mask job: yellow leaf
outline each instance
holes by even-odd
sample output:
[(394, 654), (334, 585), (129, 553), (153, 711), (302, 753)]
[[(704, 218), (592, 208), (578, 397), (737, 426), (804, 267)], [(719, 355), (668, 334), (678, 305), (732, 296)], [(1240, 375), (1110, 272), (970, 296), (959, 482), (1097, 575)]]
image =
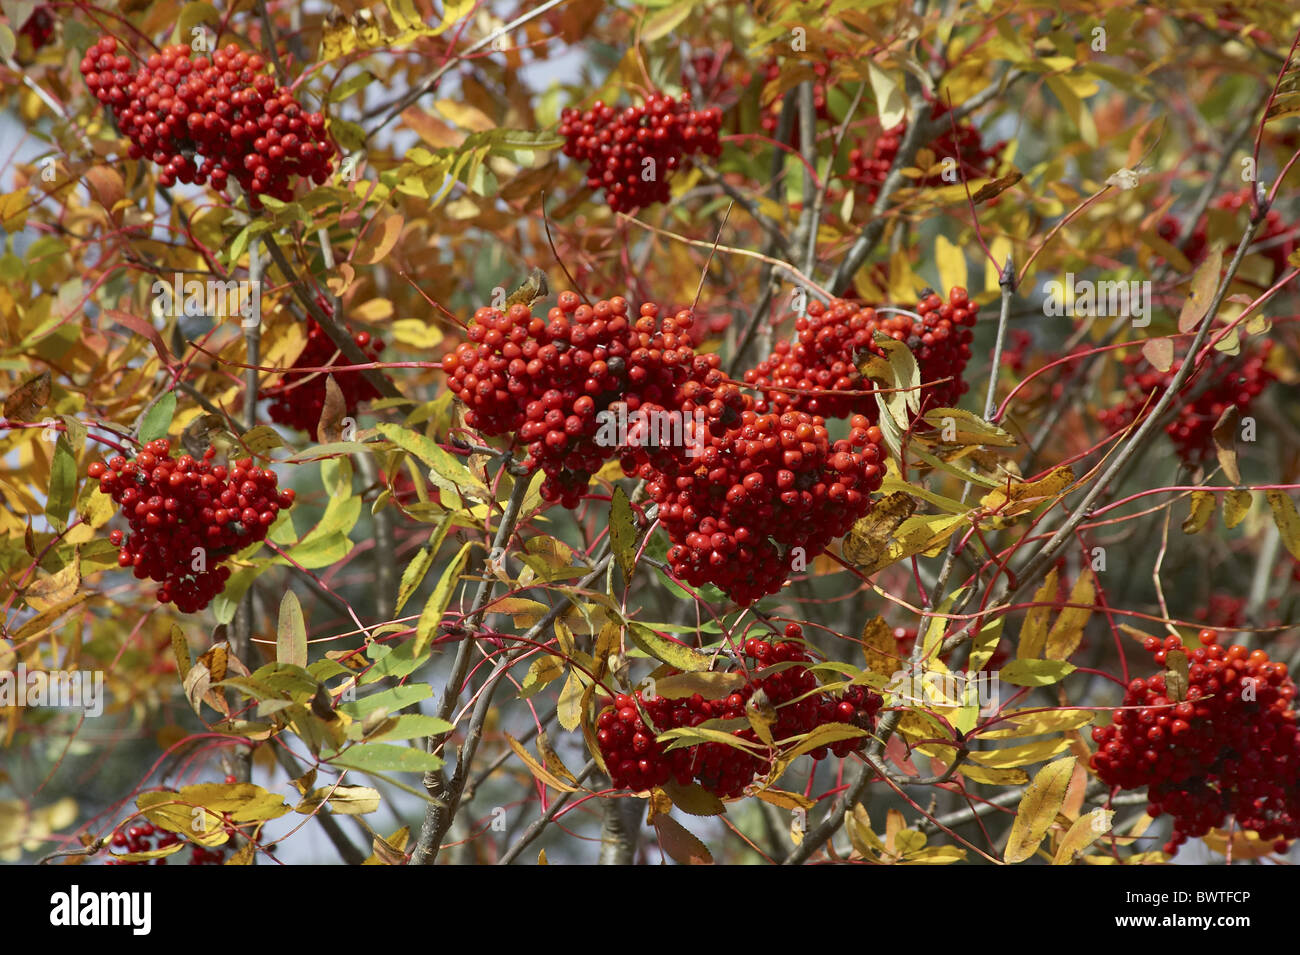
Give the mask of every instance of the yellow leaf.
[(862, 632), (861, 639), (866, 668), (869, 672), (883, 676), (887, 678), (900, 669), (902, 662), (892, 630), (882, 617), (877, 616), (868, 621)]
[(1020, 632), (1016, 659), (1037, 659), (1046, 644), (1052, 602), (1056, 599), (1058, 587), (1057, 571), (1054, 566), (1049, 572), (1044, 582), (1036, 592), (1033, 599), (1034, 605), (1027, 612)]
[(1054, 865), (1067, 865), (1072, 863), (1077, 855), (1081, 853), (1098, 838), (1110, 830), (1114, 811), (1098, 808), (1077, 819), (1063, 838), (1052, 863)]
[(535, 778), (543, 782), (550, 787), (563, 792), (575, 792), (577, 788), (562, 781), (538, 762), (514, 737), (506, 732), (505, 738), (512, 751), (523, 761)]
[(1216, 499), (1213, 492), (1205, 491), (1196, 491), (1191, 493), (1191, 502), (1189, 514), (1182, 524), (1182, 529), (1184, 533), (1189, 535), (1199, 533), (1206, 525), (1216, 506)]
[[(899, 83), (887, 74), (869, 58), (866, 62), (870, 84), (876, 101), (878, 114), (882, 128), (889, 129), (904, 121), (906, 117), (906, 99)], [(905, 300), (908, 296), (902, 296), (896, 300)]]
[(1245, 517), (1251, 508), (1253, 497), (1250, 491), (1239, 489), (1234, 489), (1227, 492), (1224, 499), (1224, 514), (1225, 526), (1230, 529), (1236, 527)]
[(582, 717), (582, 700), (584, 693), (584, 687), (576, 671), (571, 670), (559, 697), (557, 707), (557, 717), (560, 724), (566, 731), (572, 731), (580, 725)]
[(965, 287), (967, 283), (967, 266), (963, 246), (951, 242), (946, 236), (939, 234), (936, 238), (935, 255), (942, 289), (950, 289), (957, 286)]
[(968, 758), (982, 765), (994, 768), (1011, 768), (1028, 765), (1046, 760), (1068, 748), (1070, 742), (1063, 737), (1001, 749), (971, 752)]
[(993, 769), (965, 763), (961, 766), (959, 773), (968, 780), (989, 785), (1022, 785), (1028, 782), (1029, 778), (1025, 771), (1017, 768), (999, 769)]
[(426, 350), (434, 348), (443, 340), (443, 333), (435, 326), (423, 320), (411, 318), (398, 320), (392, 323), (390, 327), (392, 337), (397, 341), (418, 350)]
[(498, 124), (480, 110), (475, 107), (465, 103), (449, 99), (441, 99), (434, 104), (435, 109), (457, 126), (477, 132), (485, 132), (496, 128)]
[(1284, 544), (1296, 559), (1300, 561), (1300, 518), (1293, 503), (1285, 492), (1270, 489), (1266, 494), (1266, 498), (1272, 511), (1274, 520)]
[(1070, 467), (1059, 467), (1047, 476), (1035, 482), (1023, 482), (1011, 481), (1009, 487), (1000, 487), (985, 495), (980, 503), (989, 511), (1003, 517), (1008, 517), (1029, 511), (1047, 501), (1057, 499), (1074, 480), (1074, 473)]
[(1013, 711), (1002, 714), (1001, 718), (1009, 721), (1014, 725), (1009, 728), (991, 730), (979, 733), (979, 738), (984, 740), (1015, 738), (1076, 729), (1091, 723), (1096, 715), (1092, 711), (1076, 709), (1061, 709), (1063, 710)]
[(1051, 660), (1064, 660), (1074, 653), (1082, 639), (1084, 629), (1092, 613), (1091, 607), (1095, 598), (1095, 583), (1091, 569), (1084, 569), (1071, 591), (1068, 603), (1081, 606), (1063, 608), (1047, 637), (1045, 658)]
[(562, 676), (564, 672), (564, 661), (559, 657), (552, 655), (545, 655), (534, 660), (529, 669), (522, 684), (519, 694), (520, 699), (526, 699), (534, 695), (550, 683)]
[(1067, 757), (1051, 763), (1039, 770), (1022, 797), (1012, 826), (1003, 860), (1010, 863), (1020, 862), (1033, 856), (1054, 821), (1064, 799), (1076, 761), (1075, 757)]

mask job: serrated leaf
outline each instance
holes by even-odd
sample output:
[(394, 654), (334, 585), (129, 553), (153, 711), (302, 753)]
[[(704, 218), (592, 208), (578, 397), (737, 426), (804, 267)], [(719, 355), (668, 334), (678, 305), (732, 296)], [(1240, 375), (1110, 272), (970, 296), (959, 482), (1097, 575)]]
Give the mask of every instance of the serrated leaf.
[(395, 611), (399, 614), (409, 599), (419, 587), (435, 559), (438, 551), (452, 525), (453, 515), (450, 511), (439, 522), (431, 534), (428, 542), (407, 565), (402, 574)]
[(1285, 492), (1278, 490), (1267, 490), (1265, 494), (1282, 541), (1293, 556), (1300, 561), (1300, 520), (1294, 504)]
[(76, 499), (77, 467), (75, 456), (65, 433), (59, 433), (50, 467), (50, 479), (48, 488), (45, 512), (60, 529), (66, 526), (66, 519)]
[(1085, 568), (1076, 581), (1068, 599), (1068, 603), (1081, 605), (1077, 607), (1066, 607), (1061, 610), (1046, 639), (1045, 658), (1049, 660), (1065, 660), (1074, 653), (1082, 639), (1084, 631), (1092, 612), (1091, 607), (1095, 598), (1095, 582), (1091, 569)]
[(628, 625), (628, 635), (635, 645), (652, 657), (683, 671), (691, 672), (708, 670), (711, 663), (710, 657), (696, 650), (663, 637), (643, 624), (633, 622)]
[(445, 569), (428, 601), (423, 608), (417, 626), (416, 637), (414, 641), (413, 653), (418, 656), (431, 642), (440, 623), (460, 578), (460, 574), (468, 558), (469, 551), (474, 544), (466, 542)]
[(613, 491), (610, 515), (610, 535), (613, 552), (620, 568), (625, 582), (630, 583), (635, 568), (637, 536), (634, 514), (626, 494), (621, 486), (616, 486)]
[(1022, 797), (1009, 835), (1003, 861), (1016, 863), (1032, 857), (1053, 824), (1065, 798), (1076, 761), (1072, 756), (1049, 763), (1038, 772)]
[(657, 815), (653, 822), (658, 836), (659, 844), (663, 851), (680, 865), (713, 865), (713, 859), (704, 843), (668, 815)]

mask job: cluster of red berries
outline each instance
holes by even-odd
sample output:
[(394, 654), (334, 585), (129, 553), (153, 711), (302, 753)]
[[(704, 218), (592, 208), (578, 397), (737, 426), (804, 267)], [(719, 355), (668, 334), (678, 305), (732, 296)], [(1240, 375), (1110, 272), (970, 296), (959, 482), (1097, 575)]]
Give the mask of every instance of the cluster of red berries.
[(293, 505), (293, 490), (277, 491), (275, 473), (255, 467), (251, 458), (240, 459), (230, 467), (210, 464), (216, 452), (210, 447), (199, 462), (187, 454), (172, 459), (167, 438), (149, 442), (130, 462), (120, 455), (89, 465), (88, 476), (99, 482), (100, 490), (119, 504), (130, 526), (129, 537), (114, 529), (109, 540), (120, 548), (118, 566), (132, 568), (137, 579), (149, 578), (161, 584), (156, 597), (162, 604), (172, 600), (183, 613), (201, 610), (223, 589), (231, 571), (219, 562), (252, 543), (263, 540), (280, 509)]
[[(813, 88), (813, 96), (815, 115), (818, 120), (828, 120), (830, 116), (827, 107), (829, 64), (824, 62), (817, 62), (812, 65), (814, 73)], [(784, 97), (775, 90), (763, 100), (760, 107), (760, 126), (769, 137), (777, 131), (781, 115)], [(781, 62), (774, 58), (763, 65), (764, 88), (773, 87), (781, 76)], [(800, 142), (800, 133), (797, 121), (792, 128), (791, 145), (798, 149)]]
[(56, 22), (57, 22), (50, 4), (39, 4), (32, 12), (17, 32), (21, 36), (26, 36), (31, 43), (34, 50), (39, 50), (49, 43), (53, 38)]
[(1275, 851), (1286, 851), (1286, 840), (1300, 836), (1300, 735), (1292, 705), (1297, 692), (1284, 664), (1271, 662), (1265, 651), (1218, 647), (1216, 632), (1204, 629), (1198, 636), (1202, 646), (1189, 651), (1176, 636), (1146, 639), (1145, 646), (1157, 665), (1165, 665), (1169, 652), (1185, 652), (1190, 662), (1185, 700), (1172, 701), (1165, 674), (1131, 681), (1112, 725), (1094, 728), (1092, 735), (1099, 748), (1090, 761), (1103, 783), (1125, 789), (1148, 787), (1149, 814), (1154, 817), (1166, 812), (1173, 818), (1173, 831), (1164, 851), (1173, 854), (1182, 843), (1222, 826), (1231, 814), (1239, 828), (1256, 832), (1264, 840), (1276, 840)]
[[(1269, 209), (1251, 244), (1272, 263), (1273, 268), (1270, 282), (1275, 281), (1286, 271), (1288, 258), (1295, 249), (1295, 240), (1277, 209)], [(1201, 217), (1187, 241), (1184, 251), (1189, 261), (1194, 265), (1202, 259), (1208, 246), (1208, 227), (1209, 219), (1208, 214)], [(1241, 190), (1218, 197), (1211, 204), (1211, 208), (1239, 212), (1244, 209), (1249, 212), (1252, 192), (1248, 186)], [(1167, 241), (1173, 242), (1180, 232), (1181, 224), (1176, 217), (1164, 216), (1157, 227), (1158, 234)], [(1224, 251), (1224, 267), (1237, 249), (1235, 242)]]
[[(923, 383), (938, 382), (924, 389), (922, 404), (932, 407), (953, 407), (967, 388), (962, 376), (970, 354), (970, 344), (977, 308), (963, 287), (953, 287), (946, 302), (936, 293), (926, 292), (913, 312), (872, 307), (842, 299), (808, 304), (807, 315), (796, 319), (796, 341), (777, 343), (772, 355), (745, 374), (745, 381), (764, 392), (757, 410), (797, 410), (834, 419), (858, 413), (876, 421), (878, 410), (870, 382), (858, 372), (858, 364), (870, 354), (885, 357), (884, 349), (874, 341), (877, 331), (905, 343), (915, 356)], [(856, 395), (833, 392), (868, 392)]]
[[(1165, 428), (1181, 459), (1189, 465), (1197, 465), (1213, 455), (1213, 429), (1223, 413), (1233, 404), (1245, 415), (1252, 402), (1275, 376), (1265, 365), (1273, 342), (1264, 339), (1257, 348), (1243, 346), (1242, 354), (1233, 358), (1218, 355), (1209, 367), (1194, 374), (1184, 387), (1196, 390), (1197, 379), (1210, 381), (1193, 400), (1180, 404), (1175, 418)], [(1160, 372), (1139, 355), (1130, 355), (1124, 359), (1126, 370), (1123, 381), (1127, 396), (1118, 406), (1097, 411), (1098, 421), (1112, 432), (1127, 426), (1135, 420), (1143, 408), (1155, 402), (1171, 383), (1183, 362), (1175, 360), (1168, 372)]]
[[(878, 694), (859, 686), (850, 686), (840, 695), (819, 691), (817, 677), (804, 666), (811, 658), (798, 642), (802, 629), (793, 623), (785, 628), (786, 641), (771, 643), (753, 638), (743, 644), (743, 655), (759, 664), (753, 672), (746, 666), (747, 684), (722, 699), (706, 700), (698, 693), (688, 698), (620, 694), (597, 718), (597, 743), (614, 787), (641, 791), (673, 781), (685, 786), (693, 780), (721, 798), (739, 798), (757, 775), (770, 771), (776, 748), (761, 756), (720, 742), (708, 742), (667, 752), (655, 736), (674, 728), (698, 726), (708, 720), (745, 719), (746, 704), (759, 694), (778, 715), (769, 730), (777, 744), (828, 723), (848, 723), (871, 732), (882, 701)], [(853, 737), (810, 751), (814, 760), (847, 756), (865, 744), (867, 737)], [(734, 732), (736, 739), (762, 746), (752, 727)]]
[[(159, 832), (151, 822), (138, 826), (132, 826), (124, 831), (120, 830), (113, 835), (111, 842), (113, 846), (127, 853), (146, 852), (163, 849), (183, 841), (181, 836), (174, 832), (166, 831)], [(194, 844), (188, 865), (223, 865), (226, 857), (226, 846), (206, 847)], [(110, 859), (106, 865), (149, 865), (148, 861), (126, 861)], [(154, 865), (166, 865), (169, 857), (161, 857), (152, 861)]]
[(648, 205), (667, 202), (670, 197), (668, 179), (686, 157), (699, 152), (715, 158), (722, 153), (718, 136), (722, 115), (717, 107), (695, 110), (687, 93), (679, 100), (667, 95), (653, 94), (645, 103), (620, 110), (598, 101), (585, 112), (569, 107), (562, 112), (559, 131), (565, 139), (564, 154), (588, 163), (587, 184), (591, 189), (604, 189), (607, 203), (613, 211), (631, 212)]
[[(307, 343), (289, 370), (284, 373), (280, 384), (263, 390), (262, 397), (270, 399), (267, 416), (276, 423), (314, 434), (323, 412), (326, 394), (326, 373), (299, 370), (352, 364), (343, 357), (327, 334), (314, 319), (308, 319)], [(332, 373), (345, 401), (347, 415), (354, 415), (360, 402), (380, 398), (381, 394), (360, 370)], [(354, 343), (372, 360), (378, 360), (385, 345), (381, 339), (373, 339), (368, 332), (359, 332), (353, 336)]]
[(823, 418), (796, 411), (762, 414), (749, 410), (742, 412), (738, 426), (709, 437), (692, 470), (670, 475), (643, 468), (636, 473), (647, 480), (646, 491), (658, 505), (658, 518), (673, 543), (666, 556), (675, 574), (693, 585), (715, 584), (742, 606), (778, 590), (793, 570), (805, 568), (834, 539), (846, 533), (873, 506), (870, 495), (881, 487), (885, 463), (881, 432), (862, 415), (852, 418), (849, 438), (831, 441)]
[[(956, 122), (954, 131), (952, 121), (945, 122), (936, 139), (925, 146), (934, 154), (936, 164), (943, 166), (949, 158), (956, 166), (950, 166), (957, 175), (944, 179), (944, 169), (911, 182), (916, 188), (935, 188), (990, 176), (995, 171), (998, 155), (1006, 144), (1000, 141), (987, 149), (983, 147), (979, 132), (967, 118)], [(860, 200), (869, 206), (874, 203), (893, 165), (907, 128), (905, 121), (885, 131), (874, 142), (870, 151), (858, 147), (849, 152), (849, 169), (844, 177), (854, 185)], [(936, 101), (931, 108), (931, 120), (940, 120), (949, 113), (948, 104)]]
[(129, 156), (153, 161), (162, 167), (159, 184), (208, 183), (220, 191), (232, 177), (250, 197), (250, 204), (257, 208), (262, 194), (284, 201), (291, 199), (291, 176), (309, 177), (319, 185), (329, 176), (336, 147), (326, 132), (324, 115), (305, 111), (287, 88), (278, 88), (261, 55), (245, 53), (232, 44), (212, 55), (191, 59), (191, 48), (177, 44), (152, 55), (132, 74), (130, 56), (119, 53), (116, 39), (107, 35), (92, 46), (79, 65), (89, 90), (103, 103), (111, 108), (121, 131), (131, 140)]
[[(575, 508), (591, 477), (606, 460), (623, 453), (626, 468), (653, 462), (658, 468), (674, 470), (688, 452), (687, 425), (697, 407), (704, 409), (719, 432), (745, 403), (738, 386), (726, 384), (715, 355), (695, 355), (690, 332), (694, 321), (689, 310), (662, 317), (658, 305), (643, 304), (636, 319), (629, 316), (629, 303), (620, 296), (588, 306), (567, 290), (543, 320), (524, 305), (478, 309), (467, 331), (467, 339), (443, 359), (450, 389), (468, 406), (467, 425), (490, 435), (516, 432), (529, 449), (528, 467), (540, 467), (548, 476), (541, 489), (544, 499)], [(632, 414), (670, 411), (680, 415), (681, 443), (675, 446), (631, 447)], [(652, 435), (637, 435), (637, 441), (649, 441)]]

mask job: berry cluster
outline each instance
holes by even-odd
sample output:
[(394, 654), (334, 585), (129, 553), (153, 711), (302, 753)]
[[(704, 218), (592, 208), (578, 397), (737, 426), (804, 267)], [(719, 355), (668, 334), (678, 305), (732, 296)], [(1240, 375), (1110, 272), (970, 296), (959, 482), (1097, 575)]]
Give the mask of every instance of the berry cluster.
[(152, 55), (131, 74), (131, 58), (118, 52), (117, 40), (107, 35), (91, 47), (79, 65), (89, 90), (104, 104), (110, 106), (120, 129), (131, 141), (129, 156), (153, 161), (163, 167), (158, 180), (161, 185), (208, 182), (220, 191), (232, 177), (250, 197), (250, 205), (257, 209), (262, 194), (284, 201), (291, 200), (291, 176), (309, 177), (319, 185), (329, 176), (336, 147), (326, 132), (324, 115), (305, 111), (288, 89), (277, 87), (261, 55), (244, 53), (232, 44), (212, 55), (192, 59), (190, 47), (176, 44)]
[[(467, 331), (467, 339), (443, 359), (450, 389), (468, 406), (467, 424), (491, 436), (515, 431), (529, 449), (528, 467), (539, 467), (548, 475), (540, 490), (544, 498), (574, 508), (596, 470), (623, 449), (625, 468), (647, 465), (674, 472), (687, 457), (686, 424), (701, 407), (719, 431), (746, 405), (738, 386), (725, 382), (715, 355), (695, 355), (690, 334), (694, 319), (688, 310), (662, 317), (656, 304), (641, 305), (637, 319), (629, 318), (629, 303), (620, 296), (588, 306), (566, 290), (544, 320), (519, 303), (506, 310), (479, 308)], [(650, 414), (669, 411), (678, 415), (682, 441), (680, 446), (630, 448), (631, 434), (618, 434), (617, 420), (631, 426), (631, 412)]]
[(200, 462), (187, 454), (172, 459), (167, 438), (150, 442), (130, 461), (119, 455), (105, 462), (91, 462), (87, 473), (121, 508), (131, 527), (127, 537), (119, 530), (111, 531), (110, 541), (120, 549), (118, 561), (121, 568), (131, 567), (139, 580), (147, 577), (161, 584), (156, 597), (162, 604), (172, 600), (183, 613), (201, 610), (223, 589), (231, 571), (219, 562), (246, 546), (264, 539), (279, 510), (293, 505), (293, 490), (277, 491), (275, 473), (255, 467), (251, 458), (238, 459), (231, 467), (210, 464), (216, 452), (210, 447)]
[(718, 136), (722, 115), (719, 108), (693, 110), (689, 93), (677, 100), (670, 96), (654, 94), (644, 103), (620, 111), (599, 101), (583, 113), (572, 107), (563, 111), (558, 132), (565, 138), (564, 155), (588, 163), (587, 184), (591, 189), (604, 189), (607, 203), (613, 211), (631, 212), (650, 204), (667, 202), (670, 197), (668, 179), (686, 157), (699, 152), (715, 158), (722, 153)]
[[(326, 394), (326, 374), (301, 370), (351, 364), (344, 358), (326, 333), (314, 319), (308, 319), (307, 343), (291, 368), (284, 373), (280, 384), (263, 390), (262, 397), (270, 399), (267, 415), (274, 422), (314, 435), (323, 411)], [(380, 393), (361, 371), (345, 371), (332, 374), (345, 400), (347, 416), (355, 415), (359, 402), (380, 398)], [(354, 343), (372, 360), (378, 360), (385, 343), (381, 340), (372, 338), (368, 332), (359, 332), (353, 336)]]
[(796, 411), (762, 414), (747, 410), (741, 413), (738, 426), (708, 437), (695, 469), (672, 476), (643, 465), (636, 473), (647, 480), (647, 493), (658, 505), (658, 517), (673, 544), (667, 556), (675, 575), (696, 586), (712, 582), (742, 606), (778, 590), (798, 563), (805, 567), (834, 539), (846, 533), (872, 506), (870, 495), (879, 488), (885, 474), (881, 432), (862, 416), (854, 416), (848, 440), (831, 441), (822, 418)]
[[(1269, 209), (1251, 244), (1260, 247), (1258, 251), (1272, 263), (1273, 268), (1270, 282), (1275, 281), (1286, 271), (1288, 258), (1295, 249), (1295, 241), (1277, 209)], [(1209, 219), (1208, 214), (1201, 217), (1187, 241), (1184, 251), (1189, 261), (1194, 265), (1200, 262), (1208, 248), (1208, 229)], [(1244, 209), (1249, 212), (1251, 200), (1250, 186), (1241, 190), (1218, 197), (1211, 204), (1211, 208), (1236, 212)], [(1164, 216), (1157, 227), (1158, 234), (1167, 241), (1173, 242), (1180, 232), (1181, 224), (1174, 216)], [(1224, 267), (1237, 249), (1235, 242), (1224, 251)]]
[[(997, 158), (1006, 143), (1000, 142), (985, 150), (979, 132), (967, 118), (957, 121), (955, 133), (951, 121), (944, 122), (940, 133), (927, 147), (934, 155), (936, 165), (950, 159), (955, 163), (956, 177), (943, 178), (943, 170), (913, 181), (914, 186), (920, 188), (935, 188), (990, 176), (996, 168)], [(849, 169), (844, 177), (855, 186), (859, 201), (869, 206), (875, 202), (886, 178), (893, 165), (907, 128), (906, 121), (884, 131), (874, 142), (870, 151), (858, 147), (849, 152)], [(941, 120), (950, 111), (946, 103), (934, 102), (931, 109), (930, 121)]]
[(772, 355), (744, 375), (745, 381), (764, 392), (757, 410), (798, 410), (832, 419), (860, 413), (875, 421), (878, 410), (873, 394), (829, 394), (825, 392), (870, 391), (873, 385), (858, 372), (858, 363), (872, 353), (884, 357), (884, 350), (873, 340), (877, 331), (907, 344), (916, 359), (923, 383), (940, 381), (924, 390), (923, 405), (946, 408), (955, 404), (968, 387), (961, 377), (970, 356), (971, 327), (975, 324), (977, 306), (971, 302), (964, 288), (954, 287), (945, 303), (939, 295), (928, 291), (912, 313), (874, 308), (839, 298), (827, 305), (811, 302), (806, 315), (796, 320), (796, 341), (777, 343)]
[[(124, 831), (120, 830), (114, 833), (111, 841), (113, 846), (127, 853), (145, 852), (163, 849), (183, 841), (181, 836), (174, 832), (166, 831), (159, 832), (151, 822), (136, 826), (132, 826)], [(194, 844), (188, 865), (221, 865), (225, 863), (226, 846), (206, 847)], [(133, 861), (109, 860), (106, 865), (149, 865), (148, 861)], [(153, 859), (153, 865), (165, 865), (169, 857)]]
[(1216, 632), (1204, 629), (1199, 636), (1202, 646), (1189, 651), (1176, 636), (1146, 639), (1145, 647), (1158, 665), (1165, 665), (1169, 652), (1182, 651), (1189, 657), (1188, 687), (1183, 702), (1171, 700), (1165, 674), (1131, 681), (1112, 725), (1094, 728), (1092, 735), (1099, 748), (1090, 761), (1101, 780), (1111, 786), (1126, 789), (1148, 787), (1149, 815), (1171, 814), (1173, 831), (1164, 851), (1173, 854), (1182, 843), (1222, 826), (1231, 814), (1239, 827), (1276, 841), (1275, 850), (1284, 852), (1287, 840), (1300, 836), (1300, 733), (1291, 704), (1297, 692), (1284, 664), (1271, 662), (1265, 651), (1218, 647)]
[[(757, 775), (768, 772), (777, 753), (775, 747), (762, 756), (719, 742), (710, 742), (666, 752), (655, 736), (673, 728), (698, 726), (708, 720), (745, 719), (746, 704), (759, 693), (778, 714), (769, 731), (778, 744), (828, 723), (848, 723), (871, 731), (882, 697), (860, 686), (849, 686), (841, 696), (819, 690), (816, 676), (804, 666), (811, 658), (796, 641), (803, 633), (797, 624), (785, 627), (787, 641), (771, 643), (752, 638), (744, 642), (743, 655), (758, 664), (743, 686), (721, 700), (705, 700), (700, 694), (678, 699), (621, 694), (597, 718), (597, 743), (614, 787), (641, 791), (674, 780), (683, 786), (693, 781), (722, 798), (739, 798)], [(842, 758), (859, 749), (868, 738), (855, 736), (814, 750), (809, 754), (818, 761), (832, 754)], [(736, 739), (762, 746), (752, 727), (734, 732)]]
[[(1198, 378), (1209, 377), (1209, 384), (1192, 400), (1180, 404), (1175, 418), (1165, 428), (1181, 459), (1189, 465), (1197, 465), (1213, 455), (1212, 430), (1226, 409), (1234, 404), (1244, 415), (1252, 402), (1275, 376), (1265, 365), (1273, 343), (1265, 339), (1256, 349), (1245, 345), (1241, 355), (1230, 359), (1220, 355), (1207, 369), (1194, 373), (1185, 386), (1195, 389)], [(1130, 355), (1124, 359), (1126, 370), (1123, 381), (1127, 396), (1117, 407), (1097, 411), (1098, 421), (1112, 432), (1127, 426), (1135, 420), (1143, 408), (1157, 400), (1171, 383), (1182, 363), (1176, 360), (1167, 372), (1160, 372), (1139, 355)]]

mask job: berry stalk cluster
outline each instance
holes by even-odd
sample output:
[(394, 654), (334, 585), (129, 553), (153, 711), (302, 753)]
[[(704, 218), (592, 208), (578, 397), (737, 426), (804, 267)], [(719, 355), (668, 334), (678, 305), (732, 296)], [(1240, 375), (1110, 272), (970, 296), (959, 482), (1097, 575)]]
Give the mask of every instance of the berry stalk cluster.
[[(1244, 416), (1254, 400), (1275, 376), (1265, 365), (1273, 344), (1269, 339), (1255, 344), (1248, 341), (1242, 348), (1242, 354), (1234, 358), (1217, 355), (1209, 366), (1190, 377), (1183, 387), (1195, 388), (1198, 381), (1209, 382), (1192, 400), (1179, 403), (1176, 416), (1165, 428), (1180, 458), (1190, 466), (1195, 466), (1214, 456), (1213, 430), (1223, 413), (1234, 405)], [(1152, 406), (1170, 385), (1181, 367), (1182, 360), (1175, 361), (1167, 372), (1161, 372), (1140, 355), (1131, 355), (1124, 358), (1125, 372), (1123, 380), (1126, 395), (1119, 405), (1097, 411), (1098, 421), (1112, 433), (1134, 422), (1144, 407)]]
[(715, 158), (722, 154), (718, 136), (722, 115), (717, 107), (694, 110), (688, 92), (679, 99), (663, 94), (652, 94), (645, 103), (618, 110), (597, 100), (586, 112), (567, 107), (561, 114), (559, 132), (565, 139), (564, 154), (588, 163), (587, 184), (592, 190), (603, 189), (609, 209), (629, 213), (648, 205), (669, 201), (669, 177), (690, 156), (699, 152)]
[(1293, 706), (1297, 690), (1283, 663), (1271, 662), (1265, 651), (1218, 647), (1216, 631), (1201, 630), (1197, 649), (1186, 649), (1179, 637), (1147, 638), (1144, 646), (1158, 665), (1166, 665), (1170, 652), (1186, 653), (1190, 662), (1185, 699), (1175, 700), (1165, 674), (1132, 680), (1111, 725), (1092, 729), (1098, 748), (1090, 763), (1103, 782), (1122, 789), (1148, 787), (1149, 815), (1170, 814), (1174, 828), (1164, 851), (1173, 854), (1181, 844), (1222, 826), (1231, 814), (1239, 828), (1258, 833), (1264, 840), (1277, 840), (1276, 851), (1286, 851), (1286, 841), (1300, 836), (1300, 735)]
[(90, 48), (79, 65), (89, 90), (113, 111), (118, 127), (130, 140), (129, 157), (147, 159), (162, 166), (158, 184), (208, 183), (220, 191), (232, 177), (250, 197), (250, 205), (259, 208), (261, 194), (289, 202), (292, 177), (305, 177), (320, 185), (329, 176), (337, 149), (327, 133), (323, 114), (305, 111), (289, 89), (277, 87), (261, 55), (245, 53), (232, 43), (211, 56), (193, 58), (190, 47), (176, 44), (148, 57), (133, 73), (131, 57), (118, 52), (118, 41), (106, 35)]
[[(847, 723), (871, 732), (882, 701), (880, 695), (860, 686), (849, 686), (839, 695), (820, 690), (816, 676), (804, 666), (812, 660), (798, 641), (803, 631), (793, 623), (785, 628), (786, 641), (772, 643), (752, 638), (743, 643), (742, 655), (757, 664), (743, 686), (722, 699), (706, 700), (698, 693), (688, 698), (647, 697), (640, 692), (620, 695), (597, 716), (597, 743), (614, 787), (642, 791), (674, 780), (682, 786), (694, 781), (721, 798), (739, 798), (757, 776), (770, 771), (782, 743), (829, 723)], [(719, 742), (707, 742), (667, 752), (656, 736), (674, 728), (699, 726), (707, 721), (745, 720), (746, 705), (757, 696), (778, 714), (769, 728), (777, 747), (765, 746), (751, 727), (732, 732), (736, 739), (757, 747), (757, 752)], [(847, 756), (867, 743), (867, 736), (839, 740), (810, 752), (814, 760)]]
[(280, 509), (292, 506), (294, 490), (277, 490), (275, 473), (256, 467), (250, 458), (239, 459), (230, 467), (211, 464), (215, 451), (210, 447), (199, 462), (187, 454), (172, 459), (167, 438), (149, 442), (130, 462), (119, 454), (105, 462), (91, 462), (87, 474), (119, 505), (131, 528), (128, 536), (117, 530), (110, 532), (110, 541), (119, 548), (118, 566), (131, 568), (138, 579), (149, 578), (161, 584), (156, 597), (161, 604), (171, 601), (183, 612), (201, 611), (223, 589), (232, 572), (220, 562), (250, 544), (264, 540)]
[[(954, 406), (968, 388), (962, 376), (971, 353), (970, 346), (977, 308), (963, 287), (953, 287), (946, 302), (937, 293), (927, 292), (913, 310), (901, 311), (886, 310), (842, 299), (808, 304), (807, 315), (796, 319), (796, 340), (777, 343), (771, 355), (745, 374), (744, 381), (762, 392), (758, 410), (795, 410), (834, 419), (860, 414), (875, 423), (879, 409), (871, 390), (874, 386), (858, 371), (858, 365), (872, 354), (885, 358), (885, 351), (874, 339), (878, 332), (906, 344), (917, 362), (923, 384), (935, 382), (924, 390), (922, 406), (941, 407)], [(856, 395), (831, 393), (849, 391), (868, 392)]]

